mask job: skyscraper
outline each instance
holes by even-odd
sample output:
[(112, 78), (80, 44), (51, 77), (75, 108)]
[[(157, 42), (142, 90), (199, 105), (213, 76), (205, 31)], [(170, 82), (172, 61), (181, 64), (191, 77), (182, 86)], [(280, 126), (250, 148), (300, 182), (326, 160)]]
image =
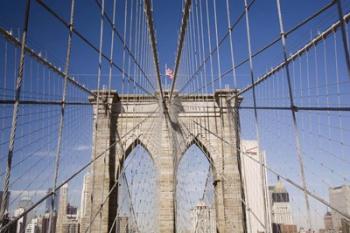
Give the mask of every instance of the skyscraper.
[[(341, 185), (343, 186), (334, 187), (329, 189), (329, 197), (330, 205), (345, 214), (350, 215), (350, 186), (348, 185)], [(342, 219), (344, 219), (344, 217), (336, 211), (332, 210), (332, 217), (334, 228), (337, 232), (342, 230)]]
[(50, 219), (50, 213), (46, 213), (42, 216), (41, 223), (41, 231), (42, 233), (46, 233), (50, 232), (51, 233), (55, 233), (56, 225), (56, 213), (53, 213), (52, 217), (51, 215), (51, 231), (49, 231)]
[(342, 225), (342, 233), (350, 233), (350, 221), (344, 218), (343, 217), (341, 221)]
[(90, 181), (90, 174), (88, 171), (84, 176), (83, 181), (83, 185), (81, 195), (80, 213), (80, 217), (83, 217), (85, 215), (86, 211), (87, 204), (89, 200), (88, 185), (89, 187)]
[(324, 216), (324, 223), (325, 231), (328, 233), (329, 233), (334, 231), (333, 220), (332, 221), (332, 216), (331, 212), (327, 211), (327, 212)]
[(205, 202), (201, 201), (200, 200), (193, 210), (192, 211), (192, 232), (197, 233), (215, 233), (216, 231), (216, 225), (212, 218), (216, 216), (211, 213), (216, 212), (209, 208), (209, 207)]
[(261, 166), (258, 161), (264, 162), (264, 155), (263, 151), (260, 157), (259, 153), (258, 142), (254, 140), (241, 140), (241, 163), (243, 180), (245, 192), (246, 213), (247, 225), (248, 231), (254, 233), (265, 232), (265, 230), (261, 223), (265, 223), (265, 212), (264, 210), (265, 206), (264, 202), (266, 203), (267, 211), (266, 221), (270, 226), (270, 210), (268, 204), (268, 200), (266, 178), (266, 171), (265, 167), (261, 173)]
[[(51, 207), (52, 196), (51, 196), (47, 198), (45, 204), (45, 211), (48, 212), (50, 211)], [(47, 194), (51, 193), (52, 192), (52, 188), (49, 188), (47, 192)]]
[(291, 207), (289, 198), (289, 194), (286, 189), (282, 181), (278, 178), (278, 180), (275, 186), (270, 186), (269, 188), (270, 192), (270, 196), (272, 211), (272, 222), (278, 224), (294, 225), (293, 224), (293, 220)]
[(284, 233), (297, 233), (297, 226), (293, 222), (292, 211), (290, 203), (289, 194), (284, 186), (283, 182), (279, 178), (275, 186), (269, 186), (270, 198), (271, 210), (272, 218), (273, 232)]
[[(83, 185), (81, 195), (81, 202), (80, 206), (79, 215), (80, 220), (79, 221), (81, 226), (87, 226), (89, 221), (89, 206), (90, 196), (90, 192), (89, 192), (91, 184), (91, 180), (90, 178), (91, 176), (89, 172), (87, 172), (84, 177), (83, 181)], [(81, 228), (83, 229), (80, 229), (83, 233), (86, 229)]]
[[(26, 216), (22, 217), (17, 221), (16, 226), (16, 233), (19, 233), (24, 232), (24, 231), (26, 227)], [(22, 214), (23, 214), (25, 210), (23, 210), (25, 209), (20, 207), (16, 209), (14, 213), (14, 216), (17, 217)]]
[(78, 213), (78, 209), (77, 207), (72, 205), (69, 203), (67, 205), (67, 210), (66, 214), (69, 215), (77, 215)]
[(37, 216), (36, 218), (33, 218), (27, 226), (25, 232), (26, 233), (39, 233), (41, 232), (40, 229), (39, 225), (41, 225), (40, 220)]
[(62, 186), (60, 190), (59, 203), (57, 215), (56, 232), (57, 233), (65, 233), (64, 228), (64, 224), (66, 221), (67, 217), (67, 213), (68, 195), (68, 184), (66, 184)]
[(60, 190), (59, 202), (57, 215), (56, 228), (56, 233), (78, 233), (79, 229), (79, 223), (77, 213), (77, 208), (73, 206), (68, 203), (68, 184), (64, 184)]
[[(24, 213), (27, 209), (33, 205), (33, 203), (29, 197), (27, 196), (23, 196), (19, 202), (18, 201), (17, 207), (14, 214), (15, 216), (16, 217)], [(32, 217), (32, 213), (29, 212), (29, 213), (18, 220), (17, 223), (16, 232), (19, 233), (24, 232), (28, 224), (29, 223), (31, 222), (33, 215)]]

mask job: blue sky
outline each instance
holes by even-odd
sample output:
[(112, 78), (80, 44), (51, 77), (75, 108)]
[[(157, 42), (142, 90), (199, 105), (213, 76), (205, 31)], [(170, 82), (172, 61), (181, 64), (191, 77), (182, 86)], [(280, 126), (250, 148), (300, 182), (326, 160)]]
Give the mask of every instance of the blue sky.
[[(328, 200), (328, 187), (346, 183), (349, 184), (349, 157), (350, 145), (346, 142), (350, 135), (349, 123), (350, 115), (345, 112), (305, 112), (297, 112), (297, 118), (307, 174), (307, 179), (310, 189)], [(339, 30), (290, 65), (291, 76), (296, 103), (300, 106), (341, 106), (349, 107), (349, 78), (345, 68), (341, 36)], [(14, 172), (15, 189), (44, 190), (52, 185), (52, 172), (57, 136), (59, 113), (59, 106), (41, 106), (34, 108), (21, 107), (20, 127), (17, 132), (16, 155), (13, 162), (18, 164)], [(262, 149), (266, 151), (268, 164), (279, 172), (300, 182), (298, 163), (296, 157), (295, 140), (290, 111), (259, 111), (259, 125)], [(29, 27), (28, 44), (58, 67), (63, 69), (66, 44), (67, 30), (33, 0)], [(67, 108), (61, 168), (73, 172), (76, 167), (89, 160), (91, 152), (91, 141), (92, 113), (88, 106)], [(181, 22), (182, 2), (153, 0), (154, 16), (161, 72), (166, 64), (170, 67), (174, 66), (179, 27)], [(61, 99), (62, 82), (57, 75), (30, 59), (26, 59), (25, 78), (22, 99)], [(256, 51), (280, 35), (275, 0), (255, 1), (250, 11), (250, 19), (252, 39), (252, 50)], [(91, 89), (96, 89), (97, 64), (98, 60), (97, 53), (84, 44), (79, 38), (73, 35), (73, 44), (70, 74)], [(1, 37), (0, 42), (1, 99), (13, 98), (15, 71), (18, 65), (19, 50), (8, 44)], [(337, 12), (334, 6), (288, 37), (287, 42), (288, 53), (292, 53), (301, 47), (309, 40), (337, 20)], [(93, 0), (76, 2), (75, 28), (97, 46), (99, 39), (99, 12)], [(257, 88), (258, 106), (289, 106), (288, 91), (283, 70)], [(326, 5), (329, 1), (282, 0), (282, 11), (287, 31), (299, 22)], [(2, 0), (0, 4), (0, 26), (10, 31), (17, 36), (23, 22), (24, 1)], [(282, 46), (278, 43), (254, 59), (254, 73), (255, 79), (282, 61)], [(0, 174), (4, 171), (11, 112), (11, 106), (1, 105), (1, 113)], [(236, 64), (247, 58), (247, 48), (244, 19), (233, 32), (234, 51)], [(253, 111), (241, 109), (242, 139), (256, 139)], [(225, 34), (227, 27), (225, 1), (217, 0), (219, 39)], [(70, 0), (60, 1), (46, 0), (47, 4), (60, 14), (68, 22)], [(231, 65), (228, 39), (220, 49), (221, 72), (226, 71)], [(250, 83), (248, 63), (237, 69), (238, 84), (236, 88), (242, 88)], [(122, 34), (124, 27), (124, 1), (118, 1), (117, 12), (117, 29)], [(68, 93), (70, 101), (87, 101), (87, 95), (76, 88), (70, 87)], [(293, 203), (298, 212), (303, 213), (302, 193), (288, 185), (289, 189), (295, 197)], [(231, 1), (231, 22), (233, 22), (243, 10), (242, 0)], [(72, 201), (78, 203), (81, 181), (81, 176), (72, 183)], [(113, 74), (112, 88), (122, 92), (121, 73), (114, 69)], [(312, 201), (313, 212), (317, 223), (327, 209)], [(103, 52), (109, 54), (111, 27), (105, 27)], [(121, 42), (116, 39), (115, 64), (122, 65), (122, 55)], [(104, 61), (102, 65), (102, 86), (107, 86), (108, 63)], [(244, 95), (242, 106), (252, 106), (251, 91)], [(233, 86), (232, 74), (228, 74), (223, 80), (223, 85)], [(350, 2), (343, 0), (344, 13), (349, 11)], [(111, 15), (111, 1), (106, 1), (107, 13)], [(208, 38), (204, 37), (205, 54), (208, 54)], [(214, 53), (214, 77), (218, 71)], [(32, 176), (25, 176), (27, 169), (34, 171)], [(215, 47), (215, 37), (212, 30), (212, 47)], [(130, 87), (127, 92), (143, 92)], [(269, 180), (272, 184), (276, 177), (269, 174)], [(189, 75), (186, 69), (180, 75)], [(59, 180), (63, 180), (66, 176), (60, 175)], [(207, 74), (210, 66), (206, 64)], [(214, 88), (220, 88), (217, 82)], [(19, 162), (30, 156), (25, 162)], [(37, 182), (32, 183), (34, 177)], [(213, 23), (209, 26), (214, 29)]]

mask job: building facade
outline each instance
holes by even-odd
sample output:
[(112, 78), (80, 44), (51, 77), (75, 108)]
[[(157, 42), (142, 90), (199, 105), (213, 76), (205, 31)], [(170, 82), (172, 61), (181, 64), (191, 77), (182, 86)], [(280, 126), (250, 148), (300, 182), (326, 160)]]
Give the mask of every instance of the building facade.
[(60, 190), (59, 203), (56, 226), (56, 233), (78, 233), (79, 231), (79, 221), (76, 207), (72, 206), (68, 203), (68, 184), (65, 184)]
[(80, 214), (80, 221), (82, 221), (82, 217), (86, 215), (86, 206), (87, 206), (90, 199), (90, 196), (88, 191), (88, 187), (90, 184), (90, 174), (88, 171), (84, 176), (83, 181), (83, 185), (81, 194), (80, 207), (79, 216)]
[[(23, 196), (19, 202), (18, 201), (17, 207), (15, 211), (14, 216), (17, 217), (22, 214), (30, 207), (34, 204), (33, 203), (29, 197), (25, 196), (24, 197)], [(24, 216), (17, 221), (16, 232), (19, 233), (25, 232), (26, 229), (28, 224), (30, 223), (33, 217), (33, 215), (32, 213), (28, 213), (28, 214)]]
[(298, 226), (294, 225), (292, 214), (292, 210), (290, 202), (289, 194), (284, 185), (282, 181), (281, 181), (278, 176), (278, 180), (275, 186), (271, 186), (269, 187), (271, 210), (271, 216), (273, 228), (273, 232), (284, 233), (297, 233), (297, 227)]
[(350, 221), (349, 221), (345, 219), (343, 217), (341, 222), (342, 224), (342, 233), (350, 233)]
[[(261, 168), (261, 164), (256, 161), (261, 161), (263, 164), (265, 160), (265, 154), (259, 150), (258, 146), (258, 142), (255, 140), (241, 140), (241, 164), (243, 176), (243, 180), (245, 189), (246, 217), (248, 232), (254, 233), (265, 232), (266, 230), (261, 223), (265, 224), (265, 221), (269, 227), (270, 225), (270, 217), (271, 213), (269, 208), (268, 200), (268, 196), (266, 178), (266, 168)], [(267, 210), (265, 215), (265, 204)]]
[(325, 229), (324, 227), (325, 232), (330, 233), (334, 232), (334, 228), (332, 216), (331, 212), (327, 211), (327, 212), (324, 216), (324, 225)]
[[(350, 185), (341, 185), (343, 186), (334, 187), (329, 189), (329, 197), (330, 205), (337, 209), (343, 213), (349, 215), (350, 215)], [(337, 232), (343, 231), (342, 230), (343, 226), (342, 225), (342, 219), (344, 219), (344, 217), (336, 211), (332, 210), (331, 215), (332, 213), (332, 217), (334, 228)]]
[(42, 231), (41, 232), (41, 227), (40, 227), (42, 223), (41, 222), (41, 218), (37, 217), (35, 218), (33, 218), (29, 224), (28, 224), (26, 228), (25, 233), (41, 233)]
[(292, 211), (290, 203), (289, 194), (285, 188), (285, 187), (282, 181), (278, 178), (278, 180), (275, 186), (270, 186), (269, 188), (270, 194), (271, 210), (272, 218), (272, 222), (276, 224), (284, 224), (291, 225), (295, 224), (293, 222)]
[(60, 190), (59, 202), (57, 215), (56, 232), (57, 233), (65, 233), (63, 226), (67, 219), (67, 213), (66, 215), (67, 210), (68, 198), (68, 184), (66, 184), (62, 186)]
[(128, 222), (129, 220), (127, 216), (121, 216), (123, 217), (118, 217), (117, 232), (118, 233), (128, 233), (129, 231), (129, 222)]
[(216, 233), (216, 225), (214, 219), (215, 221), (215, 212), (212, 208), (211, 210), (208, 205), (202, 201), (200, 201), (195, 207), (192, 211), (192, 232), (197, 233)]

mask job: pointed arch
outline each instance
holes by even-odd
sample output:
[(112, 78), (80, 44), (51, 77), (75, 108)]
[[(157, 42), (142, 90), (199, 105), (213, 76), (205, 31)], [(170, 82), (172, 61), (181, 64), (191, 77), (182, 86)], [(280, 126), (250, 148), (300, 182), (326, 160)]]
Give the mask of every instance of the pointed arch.
[(184, 155), (189, 148), (193, 145), (196, 145), (202, 152), (208, 161), (212, 168), (214, 173), (216, 171), (215, 166), (215, 164), (213, 158), (213, 153), (211, 153), (205, 143), (198, 137), (193, 137), (189, 139), (189, 140), (186, 144), (186, 145), (181, 152), (179, 156), (178, 163), (179, 165)]
[[(117, 217), (128, 217), (128, 221), (132, 223), (129, 228), (138, 232), (150, 232), (149, 227), (155, 226), (158, 220), (156, 210), (158, 209), (157, 194), (157, 168), (153, 157), (146, 143), (138, 137), (129, 140), (125, 150), (125, 157), (120, 165), (120, 169), (123, 170), (123, 174), (119, 177), (120, 181), (118, 188), (118, 202)], [(150, 217), (146, 217), (137, 214), (138, 212), (147, 210)], [(143, 225), (141, 224), (145, 219), (152, 223), (152, 225)], [(151, 203), (145, 207), (144, 203)]]
[(139, 145), (143, 147), (146, 150), (152, 161), (153, 163), (154, 161), (154, 152), (153, 154), (147, 145), (147, 143), (143, 143), (145, 142), (141, 140), (140, 137), (136, 137), (130, 144), (128, 144), (125, 150), (125, 159), (129, 156), (135, 147)]
[[(176, 202), (176, 223), (181, 230), (187, 230), (189, 226), (186, 219), (192, 219), (192, 221), (196, 221), (193, 214), (197, 215), (197, 208), (205, 207), (208, 216), (216, 216), (216, 205), (215, 186), (216, 172), (214, 160), (212, 156), (215, 152), (210, 145), (206, 142), (204, 138), (196, 137), (188, 137), (182, 148), (180, 156), (177, 162), (176, 173), (176, 184), (175, 188)], [(202, 226), (207, 230), (215, 230), (208, 225)]]

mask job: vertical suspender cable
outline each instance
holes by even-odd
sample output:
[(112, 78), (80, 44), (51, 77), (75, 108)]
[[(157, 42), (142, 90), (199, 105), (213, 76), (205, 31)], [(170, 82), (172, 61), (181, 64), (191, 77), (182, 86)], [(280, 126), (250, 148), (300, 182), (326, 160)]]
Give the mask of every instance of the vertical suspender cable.
[[(198, 0), (195, 0), (196, 17), (197, 37), (198, 45), (197, 43), (198, 57), (199, 57), (198, 61), (200, 62), (204, 56), (204, 55), (202, 52), (202, 46), (201, 41), (202, 41), (200, 28), (199, 23), (199, 11)], [(199, 79), (200, 85), (198, 86), (202, 87), (204, 82), (203, 79), (204, 73), (202, 68), (201, 71), (199, 74), (200, 76), (200, 81)], [(199, 101), (203, 101), (204, 103), (204, 93), (203, 89), (205, 88), (202, 88), (198, 89), (199, 93), (201, 96), (201, 98), (199, 98)], [(201, 105), (198, 110), (200, 111), (198, 112), (203, 112), (203, 106)], [(202, 117), (201, 115), (199, 120), (201, 125), (202, 125)], [(201, 129), (200, 127), (200, 133), (202, 136), (203, 131), (202, 127)]]
[(299, 163), (301, 176), (302, 180), (302, 184), (304, 191), (304, 195), (307, 214), (307, 224), (310, 230), (311, 228), (311, 221), (310, 206), (307, 192), (304, 190), (307, 190), (307, 185), (305, 175), (303, 157), (301, 147), (299, 131), (297, 124), (296, 116), (296, 112), (294, 102), (292, 89), (290, 77), (289, 64), (287, 61), (288, 59), (287, 55), (286, 42), (286, 36), (284, 31), (284, 27), (281, 9), (280, 0), (276, 0), (280, 29), (281, 38), (283, 54), (286, 65), (285, 64), (286, 75), (288, 87), (289, 96), (291, 108), (292, 117), (293, 125), (295, 136), (296, 144), (297, 156)]
[[(207, 102), (209, 101), (207, 101), (209, 90), (209, 88), (207, 84), (207, 71), (205, 63), (204, 65), (204, 77), (205, 93), (204, 102), (206, 106), (206, 127), (209, 128), (209, 112)], [(201, 1), (199, 1), (200, 20), (201, 24), (200, 23), (201, 33), (201, 39), (202, 49), (202, 53), (203, 59), (205, 56), (205, 52), (204, 39), (203, 22), (203, 14)], [(205, 130), (205, 134), (208, 135), (206, 131)]]
[(161, 79), (159, 65), (158, 54), (154, 28), (153, 21), (151, 0), (144, 0), (144, 7), (145, 13), (147, 17), (147, 22), (150, 39), (152, 49), (153, 53), (154, 66), (155, 66), (159, 90), (161, 96), (162, 104), (163, 111), (166, 111), (166, 105), (164, 95), (163, 93)]
[[(197, 46), (196, 33), (196, 24), (195, 19), (196, 19), (195, 15), (196, 13), (195, 6), (192, 8), (194, 8), (192, 12), (190, 21), (193, 28), (192, 33), (193, 33), (192, 38), (193, 45), (194, 51), (194, 61), (195, 67), (194, 65), (194, 70), (197, 70), (199, 63), (199, 54)], [(200, 74), (197, 75), (193, 77), (195, 77), (194, 80), (194, 101), (197, 102), (199, 98), (199, 78)], [(195, 125), (195, 129), (196, 135), (198, 132), (198, 125)], [(198, 108), (195, 104), (194, 109), (196, 112)]]
[(236, 73), (235, 62), (233, 49), (232, 34), (233, 26), (231, 24), (230, 7), (229, 0), (226, 0), (226, 1), (227, 19), (229, 35), (230, 51), (231, 58), (232, 72), (234, 84), (234, 88), (237, 88), (237, 80)]
[[(96, 145), (97, 136), (99, 112), (100, 98), (100, 81), (101, 77), (102, 61), (102, 55), (103, 37), (104, 19), (104, 15), (105, 1), (101, 0), (101, 4), (100, 23), (100, 30), (99, 47), (98, 68), (97, 80), (97, 84), (96, 107), (96, 115), (94, 127), (95, 132), (94, 137), (94, 142)], [(90, 202), (91, 200), (90, 211), (90, 225), (93, 218), (93, 209), (94, 211), (93, 205), (94, 201), (93, 192), (91, 192), (91, 197)], [(92, 190), (94, 190), (95, 182), (95, 175), (96, 165), (95, 162), (92, 166), (92, 185), (91, 183)], [(97, 146), (95, 145), (93, 150), (93, 156), (95, 157), (97, 152), (96, 148)], [(91, 233), (91, 227), (89, 227), (89, 233)]]
[(218, 76), (219, 80), (219, 88), (222, 88), (222, 83), (221, 70), (220, 53), (219, 43), (218, 34), (218, 24), (217, 19), (216, 0), (213, 1), (214, 9), (214, 16), (215, 34), (216, 39), (217, 55)]
[[(251, 43), (250, 27), (249, 18), (249, 6), (247, 0), (244, 0), (245, 13), (246, 25), (247, 40), (249, 56), (249, 67), (250, 71), (251, 83), (253, 85), (252, 92), (254, 111), (255, 124), (257, 141), (258, 146), (258, 150), (260, 165), (260, 173), (262, 180), (265, 172), (262, 162), (262, 155), (261, 151), (260, 134), (258, 116), (257, 110), (256, 95), (254, 83), (253, 61)], [(264, 197), (264, 218), (265, 229), (267, 233), (271, 232), (270, 225), (268, 221), (268, 216), (267, 212), (269, 207), (267, 204), (266, 196), (265, 194)], [(264, 187), (264, 182), (262, 182), (262, 189), (264, 193), (264, 195), (266, 191), (266, 187)]]
[(8, 54), (8, 44), (6, 40), (5, 42), (4, 61), (4, 74), (3, 72), (4, 77), (4, 81), (3, 85), (5, 86), (3, 86), (4, 90), (7, 90), (7, 70), (8, 56), (7, 58)]
[[(122, 64), (122, 69), (125, 70), (125, 57), (126, 41), (126, 29), (127, 15), (128, 1), (125, 1), (124, 12), (124, 18), (123, 41), (123, 47)], [(122, 89), (121, 87), (122, 94), (124, 94), (125, 82), (125, 74), (123, 71), (122, 76)]]
[[(133, 43), (131, 42), (133, 26), (133, 19), (134, 19), (133, 15), (133, 11), (134, 1), (131, 1), (130, 5), (130, 9), (129, 18), (130, 16), (129, 23), (129, 29), (128, 44), (129, 44)], [(129, 93), (131, 88), (130, 89), (131, 84), (130, 82), (130, 78), (131, 77), (127, 76), (128, 79), (127, 84), (127, 89), (126, 93)], [(131, 62), (131, 58), (129, 54), (128, 63), (128, 73), (130, 73), (131, 68), (130, 64)], [(129, 110), (129, 104), (127, 104), (126, 108), (126, 112), (130, 111)], [(126, 98), (126, 102), (129, 102), (129, 95), (127, 95)], [(126, 131), (128, 127), (128, 124), (124, 124), (126, 125)], [(126, 49), (125, 47), (124, 49)], [(133, 87), (132, 89), (134, 89)]]
[[(4, 65), (3, 70), (4, 68), (3, 79), (4, 77), (3, 84), (3, 90), (4, 90), (3, 94), (5, 94), (7, 89), (7, 74), (8, 52), (8, 43), (9, 42), (5, 41), (4, 52)], [(2, 123), (1, 127), (2, 129), (5, 128), (5, 120), (2, 116)], [(0, 133), (0, 139), (2, 142), (2, 133)], [(1, 150), (0, 152), (0, 157), (2, 157)], [(0, 173), (2, 173), (1, 171), (0, 169)], [(1, 205), (0, 208), (1, 210)]]
[(339, 16), (339, 20), (341, 28), (342, 39), (343, 43), (345, 56), (347, 68), (348, 76), (349, 79), (350, 77), (350, 58), (349, 49), (348, 38), (345, 26), (346, 26), (346, 22), (345, 21), (343, 12), (341, 4), (341, 0), (336, 0), (337, 4), (337, 7)]
[[(109, 101), (111, 98), (111, 86), (112, 82), (113, 64), (114, 43), (115, 32), (116, 30), (115, 26), (116, 4), (116, 0), (113, 0), (112, 19), (111, 42), (110, 49), (109, 66), (108, 85), (107, 103), (106, 109), (107, 107), (107, 117), (110, 118), (112, 114), (112, 107), (113, 102), (109, 103)], [(102, 223), (102, 214), (100, 214), (99, 230), (101, 233)], [(103, 172), (105, 175), (106, 165), (106, 156), (104, 156), (104, 165)], [(104, 192), (105, 186), (103, 182), (102, 194), (102, 198), (104, 198)], [(108, 121), (109, 127), (111, 127), (110, 125), (111, 121)], [(118, 140), (121, 144), (119, 137)], [(119, 134), (116, 135), (119, 136)], [(101, 49), (102, 51), (102, 46)]]
[(169, 99), (171, 100), (175, 86), (178, 71), (180, 64), (181, 57), (183, 46), (185, 36), (189, 18), (191, 3), (193, 1), (189, 0), (186, 0), (184, 8), (183, 16), (182, 20), (182, 24), (180, 29), (180, 33), (179, 35), (177, 53), (175, 63), (174, 76), (171, 87), (170, 95)]
[(60, 161), (62, 144), (62, 138), (64, 123), (65, 105), (67, 92), (67, 88), (69, 71), (70, 61), (72, 42), (73, 29), (74, 19), (74, 14), (75, 0), (71, 0), (71, 6), (70, 19), (68, 36), (67, 43), (66, 57), (65, 61), (64, 74), (64, 81), (62, 97), (61, 111), (59, 127), (57, 144), (56, 149), (56, 154), (55, 167), (52, 190), (53, 194), (51, 200), (48, 231), (50, 232), (53, 225), (53, 213), (57, 210), (55, 205), (57, 196), (56, 193), (57, 182), (59, 170)]
[[(135, 5), (135, 27), (134, 43), (134, 53), (137, 58), (138, 54), (138, 50), (139, 34), (139, 30), (140, 22), (139, 24), (140, 13), (139, 4), (138, 0), (136, 0)], [(137, 77), (137, 69), (135, 65), (133, 65), (134, 86), (135, 87), (136, 87), (136, 83), (139, 83), (139, 81), (136, 81)], [(140, 90), (135, 88), (134, 90), (136, 95)]]
[(16, 80), (15, 100), (13, 108), (12, 121), (11, 127), (9, 144), (7, 161), (6, 174), (4, 178), (2, 203), (0, 210), (0, 219), (4, 219), (4, 214), (8, 211), (9, 193), (9, 185), (11, 174), (12, 159), (13, 157), (15, 139), (16, 133), (17, 121), (19, 109), (21, 90), (23, 80), (25, 51), (29, 21), (30, 6), (31, 0), (26, 0), (26, 4), (23, 29), (22, 33), (21, 46), (21, 50), (18, 70), (18, 74)]
[(213, 94), (215, 91), (214, 77), (213, 70), (213, 62), (212, 55), (211, 50), (212, 52), (211, 39), (211, 33), (210, 26), (209, 13), (208, 0), (206, 0), (206, 12), (207, 30), (208, 37), (209, 51), (210, 69), (211, 82), (212, 90)]
[[(112, 22), (112, 26), (111, 41), (110, 52), (109, 65), (109, 69), (108, 86), (108, 98), (110, 98), (111, 88), (112, 82), (113, 64), (114, 43), (115, 32), (116, 30), (115, 26), (116, 10), (116, 0), (113, 0), (113, 5)], [(124, 71), (124, 66), (123, 69)], [(123, 86), (123, 83), (122, 84)]]

